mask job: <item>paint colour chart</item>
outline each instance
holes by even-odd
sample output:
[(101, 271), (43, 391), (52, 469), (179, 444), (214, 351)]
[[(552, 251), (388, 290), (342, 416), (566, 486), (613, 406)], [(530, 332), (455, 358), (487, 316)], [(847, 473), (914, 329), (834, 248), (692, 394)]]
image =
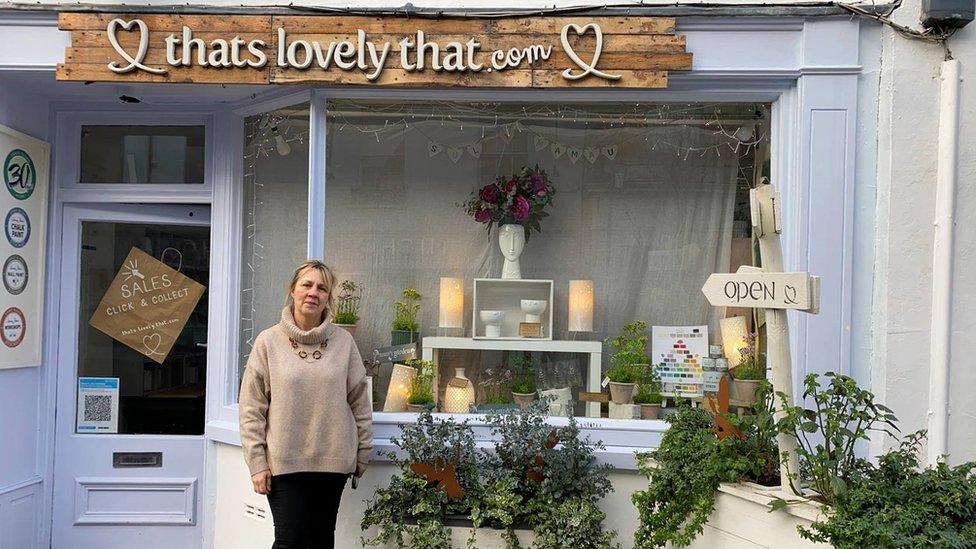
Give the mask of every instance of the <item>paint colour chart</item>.
[(703, 374), (702, 358), (708, 356), (708, 326), (653, 326), (651, 355), (662, 383), (662, 395), (669, 396), (693, 397), (702, 395)]
[(49, 144), (0, 125), (0, 158), (4, 188), (0, 193), (0, 217), (3, 221), (3, 236), (0, 240), (0, 265), (2, 269), (2, 284), (0, 295), (0, 369), (39, 366), (41, 359), (41, 348), (43, 325), (44, 273), (50, 149)]

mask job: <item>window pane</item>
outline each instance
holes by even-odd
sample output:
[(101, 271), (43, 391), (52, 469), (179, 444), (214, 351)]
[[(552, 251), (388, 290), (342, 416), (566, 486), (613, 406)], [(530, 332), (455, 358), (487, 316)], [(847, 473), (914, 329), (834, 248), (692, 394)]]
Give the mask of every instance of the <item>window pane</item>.
[(203, 184), (205, 179), (205, 126), (107, 126), (87, 125), (82, 127), (81, 152), (81, 183), (146, 184)]
[[(741, 263), (752, 263), (749, 228), (748, 189), (754, 183), (757, 148), (766, 148), (765, 104), (597, 104), (331, 101), (328, 105), (327, 156), (326, 259), (340, 278), (364, 284), (355, 337), (364, 356), (393, 342), (394, 303), (406, 287), (420, 291), (420, 336), (450, 335), (472, 338), (473, 278), (499, 278), (504, 263), (496, 230), (491, 234), (458, 206), (480, 187), (501, 178), (503, 184), (524, 167), (544, 169), (556, 192), (538, 233), (533, 230), (520, 258), (522, 279), (554, 280), (552, 336), (554, 340), (601, 340), (619, 335), (627, 324), (641, 319), (651, 326), (708, 326), (713, 343), (720, 343), (716, 312), (704, 299), (700, 289), (709, 273), (733, 270)], [(499, 400), (495, 385), (502, 384), (502, 399), (512, 399), (507, 377), (524, 353), (511, 351), (446, 351), (439, 354), (438, 403), (457, 367), (474, 383), (477, 403)], [(600, 379), (589, 374), (589, 355), (535, 352), (526, 357), (534, 360), (538, 390), (570, 389), (573, 413), (584, 413), (577, 394)], [(439, 278), (455, 277), (464, 280), (463, 329), (439, 329)], [(591, 280), (594, 288), (593, 323), (589, 332), (569, 332), (569, 281)], [(374, 382), (377, 409), (383, 409), (393, 368), (382, 365)], [(603, 347), (602, 372), (608, 368), (611, 349)]]
[(245, 145), (243, 199), (241, 326), (241, 359), (239, 376), (243, 376), (243, 367), (255, 336), (266, 328), (277, 323), (285, 300), (285, 289), (293, 270), (307, 256), (308, 160), (307, 140), (309, 107), (305, 104), (266, 114), (248, 117), (245, 122)]
[(208, 291), (203, 294), (165, 360), (160, 364), (91, 326), (89, 321), (132, 248), (136, 247), (163, 262), (204, 286), (209, 286), (209, 227), (102, 222), (82, 222), (82, 239), (80, 281), (78, 377), (113, 377), (119, 379), (118, 434), (164, 434), (203, 435), (206, 379), (206, 358)]

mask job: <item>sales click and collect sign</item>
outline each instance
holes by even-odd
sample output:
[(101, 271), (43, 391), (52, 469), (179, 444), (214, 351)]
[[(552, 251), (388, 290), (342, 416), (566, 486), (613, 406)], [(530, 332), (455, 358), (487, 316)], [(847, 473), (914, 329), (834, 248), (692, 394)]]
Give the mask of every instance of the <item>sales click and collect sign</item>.
[(141, 250), (133, 246), (90, 320), (90, 325), (160, 364), (165, 360), (205, 290), (204, 286), (185, 276)]
[(685, 38), (674, 34), (675, 20), (667, 17), (593, 17), (455, 18), (430, 19), (384, 16), (165, 15), (60, 13), (59, 29), (72, 32), (72, 42), (57, 73), (58, 80), (261, 84), (320, 83), (401, 86), (525, 87), (595, 87), (666, 88), (669, 70), (690, 70), (693, 56), (685, 51)]

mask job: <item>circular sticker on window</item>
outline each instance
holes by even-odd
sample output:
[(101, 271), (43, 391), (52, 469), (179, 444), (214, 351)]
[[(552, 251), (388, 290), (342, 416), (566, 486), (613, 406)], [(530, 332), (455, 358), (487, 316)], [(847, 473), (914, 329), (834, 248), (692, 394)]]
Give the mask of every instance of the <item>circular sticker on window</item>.
[(16, 199), (25, 200), (30, 197), (34, 191), (36, 183), (36, 177), (35, 168), (31, 158), (26, 152), (20, 149), (13, 149), (6, 157), (3, 168), (3, 176), (7, 189)]
[(7, 347), (16, 347), (23, 341), (26, 331), (26, 320), (22, 311), (15, 307), (11, 307), (4, 312), (0, 319), (0, 338)]
[(17, 295), (23, 292), (26, 287), (28, 280), (28, 272), (27, 263), (24, 258), (18, 255), (12, 255), (4, 262), (2, 274), (3, 282), (4, 286), (10, 294)]
[(30, 221), (28, 215), (23, 209), (15, 207), (8, 212), (5, 219), (4, 228), (6, 237), (9, 243), (16, 248), (20, 248), (25, 246), (30, 236)]

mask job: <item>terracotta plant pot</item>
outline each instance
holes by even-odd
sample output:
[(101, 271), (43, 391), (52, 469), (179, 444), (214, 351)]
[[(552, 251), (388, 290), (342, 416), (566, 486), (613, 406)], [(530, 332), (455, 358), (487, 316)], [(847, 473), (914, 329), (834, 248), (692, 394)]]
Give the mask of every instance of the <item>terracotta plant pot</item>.
[(661, 408), (661, 404), (640, 404), (641, 412), (641, 419), (650, 420), (655, 419), (659, 419)]
[(530, 406), (532, 402), (536, 400), (536, 393), (517, 393), (513, 392), (513, 398), (516, 404), (518, 404), (520, 408), (525, 409)]
[(756, 392), (762, 380), (741, 380), (733, 379), (731, 394), (730, 396), (734, 400), (751, 404), (756, 401)]
[(335, 326), (339, 327), (345, 330), (354, 336), (357, 326), (356, 324), (335, 324)]
[(636, 385), (635, 383), (619, 383), (611, 381), (609, 384), (612, 403), (620, 405), (632, 403), (632, 401)]

